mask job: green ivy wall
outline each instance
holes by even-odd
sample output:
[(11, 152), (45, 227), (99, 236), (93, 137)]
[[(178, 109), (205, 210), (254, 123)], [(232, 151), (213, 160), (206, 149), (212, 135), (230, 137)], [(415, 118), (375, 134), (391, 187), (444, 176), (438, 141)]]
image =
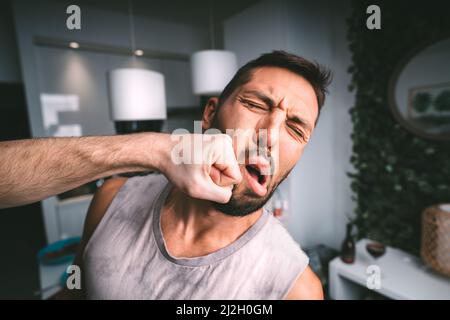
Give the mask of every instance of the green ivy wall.
[[(414, 135), (398, 124), (390, 112), (388, 101), (388, 87), (389, 81), (399, 61), (419, 44), (437, 37), (450, 36), (449, 2), (422, 1), (421, 4), (410, 1), (369, 1), (353, 0), (352, 5), (352, 13), (348, 20), (348, 37), (352, 54), (352, 64), (348, 71), (353, 75), (350, 89), (355, 91), (356, 101), (350, 112), (353, 124), (353, 154), (351, 158), (355, 171), (350, 174), (356, 209), (354, 222), (358, 231), (358, 238), (367, 237), (398, 247), (415, 254), (420, 253), (421, 217), (423, 209), (433, 204), (445, 202), (450, 202), (450, 142), (427, 140)], [(381, 7), (382, 30), (367, 30), (366, 25), (366, 7), (375, 3)]]

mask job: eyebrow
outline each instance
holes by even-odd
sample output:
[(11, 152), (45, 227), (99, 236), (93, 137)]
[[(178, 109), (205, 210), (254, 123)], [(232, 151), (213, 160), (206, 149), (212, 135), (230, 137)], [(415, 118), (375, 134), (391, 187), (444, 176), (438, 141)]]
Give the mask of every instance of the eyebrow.
[[(253, 95), (265, 103), (268, 107), (273, 108), (276, 104), (274, 100), (269, 96), (259, 91), (255, 90), (248, 90), (243, 92), (244, 96), (246, 94), (251, 94)], [(308, 121), (301, 117), (297, 115), (294, 115), (288, 119), (291, 120), (295, 122), (303, 127), (310, 132), (312, 131), (312, 126)]]
[(246, 94), (251, 94), (255, 96), (262, 101), (269, 107), (271, 108), (275, 106), (275, 101), (269, 96), (259, 91), (255, 90), (248, 90), (243, 92), (244, 96)]
[(310, 132), (312, 131), (312, 127), (310, 123), (304, 119), (296, 115), (294, 115), (289, 119), (297, 123), (303, 127)]

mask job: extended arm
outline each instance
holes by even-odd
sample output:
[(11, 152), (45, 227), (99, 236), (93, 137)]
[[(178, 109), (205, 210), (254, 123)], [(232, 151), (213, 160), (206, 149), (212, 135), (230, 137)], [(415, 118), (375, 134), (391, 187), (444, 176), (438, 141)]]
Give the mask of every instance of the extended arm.
[[(178, 164), (171, 162), (171, 152), (177, 142), (173, 140), (169, 134), (157, 133), (140, 133), (130, 135), (83, 137), (61, 138), (45, 138), (0, 142), (0, 208), (17, 206), (39, 201), (45, 198), (74, 188), (90, 181), (122, 172), (134, 172), (154, 170), (162, 172), (178, 187), (192, 196), (226, 203), (231, 195), (231, 185), (240, 181), (241, 177), (236, 159), (231, 156), (233, 150), (230, 137), (223, 135), (218, 135), (219, 140), (225, 143), (225, 148), (216, 148), (214, 142), (204, 140), (209, 159), (213, 159), (212, 163), (202, 165), (184, 164)], [(228, 155), (228, 163), (224, 165), (214, 164), (216, 156), (224, 153)], [(214, 184), (212, 179), (222, 182)], [(195, 135), (188, 135), (189, 139)]]
[(122, 136), (106, 136), (71, 138), (42, 138), (27, 140), (8, 141), (0, 143), (0, 207), (7, 207), (21, 205), (38, 201), (52, 195), (66, 191), (93, 180), (121, 172), (144, 171), (158, 168), (162, 152), (156, 152), (162, 139), (157, 139), (157, 133)]

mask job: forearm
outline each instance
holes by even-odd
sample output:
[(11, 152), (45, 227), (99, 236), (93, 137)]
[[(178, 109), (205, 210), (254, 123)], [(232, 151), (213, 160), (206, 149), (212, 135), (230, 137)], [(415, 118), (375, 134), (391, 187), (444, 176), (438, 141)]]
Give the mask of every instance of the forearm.
[(167, 154), (167, 142), (170, 141), (167, 134), (151, 133), (116, 136), (103, 136), (72, 138), (43, 138), (27, 140), (0, 142), (0, 208), (21, 205), (38, 201), (50, 196), (66, 191), (93, 180), (123, 172), (135, 172), (151, 170), (159, 170), (161, 163), (165, 161), (163, 153)]

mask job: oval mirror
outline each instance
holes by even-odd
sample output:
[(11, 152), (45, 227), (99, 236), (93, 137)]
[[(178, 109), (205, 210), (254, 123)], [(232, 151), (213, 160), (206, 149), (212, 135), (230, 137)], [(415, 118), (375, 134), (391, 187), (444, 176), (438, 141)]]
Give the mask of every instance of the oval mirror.
[(391, 109), (396, 119), (408, 130), (422, 137), (441, 140), (446, 139), (450, 140), (450, 38), (439, 41), (411, 53), (405, 60), (401, 62), (391, 80), (389, 91), (389, 96)]

